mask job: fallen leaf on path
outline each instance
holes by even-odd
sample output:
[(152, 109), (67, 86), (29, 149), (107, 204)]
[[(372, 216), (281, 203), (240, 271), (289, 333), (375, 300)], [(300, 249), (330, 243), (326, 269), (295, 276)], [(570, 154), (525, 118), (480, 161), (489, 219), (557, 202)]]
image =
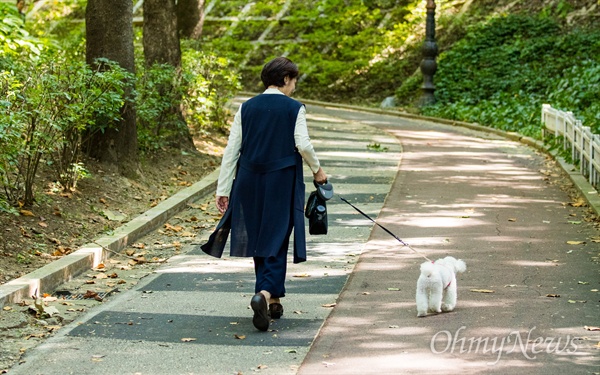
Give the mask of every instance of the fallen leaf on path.
[(586, 205), (586, 203), (585, 199), (581, 198), (574, 202), (570, 202), (572, 203), (568, 204), (574, 207), (581, 207)]
[(103, 299), (96, 292), (88, 290), (83, 296), (84, 299), (94, 299), (97, 301), (102, 302)]
[(242, 340), (246, 338), (246, 336), (244, 335), (239, 335), (235, 334), (234, 336), (236, 340), (237, 339)]
[(560, 296), (559, 294), (547, 294), (546, 297), (557, 298), (561, 297)]
[(578, 245), (587, 243), (584, 241), (567, 241), (567, 244), (574, 245)]
[(578, 284), (585, 285), (589, 285), (589, 282), (579, 281), (578, 280)]
[(48, 331), (50, 333), (57, 331), (61, 328), (62, 328), (61, 326), (57, 325), (53, 325), (51, 326), (47, 326), (45, 327)]
[(166, 223), (165, 222), (164, 227), (167, 231), (179, 232), (183, 230), (184, 228), (181, 226), (174, 226), (168, 223)]
[(332, 303), (330, 304), (326, 304), (320, 305), (323, 307), (328, 308), (332, 308), (336, 306), (336, 303)]
[(35, 215), (32, 211), (26, 210), (20, 210), (20, 214), (24, 216), (35, 216)]
[(182, 338), (181, 341), (184, 342), (190, 342), (195, 341), (198, 339), (194, 338)]
[(472, 289), (469, 291), (473, 292), (482, 293), (492, 293), (496, 292), (494, 290), (482, 289)]
[(600, 331), (600, 327), (592, 326), (586, 326), (588, 325), (584, 326), (584, 329), (590, 331)]
[(302, 273), (304, 274), (296, 274), (292, 276), (295, 277), (300, 277), (298, 278), (305, 277), (310, 277), (310, 275), (306, 273)]
[(518, 220), (515, 218), (509, 218), (508, 221), (511, 222), (515, 222)]
[(29, 340), (31, 338), (42, 338), (46, 336), (46, 333), (38, 333), (36, 334), (31, 334), (26, 337), (26, 340)]

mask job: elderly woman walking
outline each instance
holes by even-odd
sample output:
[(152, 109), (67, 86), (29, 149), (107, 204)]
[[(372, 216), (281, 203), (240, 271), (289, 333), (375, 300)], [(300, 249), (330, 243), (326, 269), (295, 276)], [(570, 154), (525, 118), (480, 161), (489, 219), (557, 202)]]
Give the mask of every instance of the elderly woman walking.
[(290, 234), (294, 231), (293, 263), (306, 262), (306, 250), (304, 216), (304, 204), (305, 190), (303, 176), (302, 159), (308, 164), (317, 183), (326, 183), (327, 176), (321, 167), (308, 135), (305, 105), (289, 97), (294, 92), (299, 72), (297, 66), (290, 60), (284, 57), (278, 57), (267, 63), (261, 73), (261, 79), (266, 90), (242, 104), (234, 118), (226, 148), (223, 156), (216, 194), (216, 205), (223, 216), (207, 243), (201, 246), (202, 250), (212, 256), (221, 257), (230, 234), (230, 256), (253, 257), (256, 280), (255, 293), (250, 302), (254, 314), (253, 323), (258, 330), (268, 331), (270, 319), (279, 319), (284, 312), (280, 299), (285, 296), (285, 282)]

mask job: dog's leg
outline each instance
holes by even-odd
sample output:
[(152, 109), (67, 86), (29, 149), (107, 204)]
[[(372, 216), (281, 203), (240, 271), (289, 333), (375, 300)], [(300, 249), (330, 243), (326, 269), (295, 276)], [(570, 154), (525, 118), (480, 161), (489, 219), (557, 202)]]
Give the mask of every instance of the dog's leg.
[(428, 303), (428, 296), (429, 292), (423, 283), (419, 280), (417, 284), (416, 297), (417, 317), (423, 317), (427, 315)]
[(448, 312), (453, 311), (456, 305), (457, 299), (457, 292), (456, 277), (452, 281), (445, 291), (443, 299), (443, 303), (441, 307), (443, 312)]
[(443, 311), (441, 310), (442, 300), (443, 288), (441, 282), (437, 283), (434, 283), (430, 285), (429, 307), (428, 310), (432, 312), (440, 313)]

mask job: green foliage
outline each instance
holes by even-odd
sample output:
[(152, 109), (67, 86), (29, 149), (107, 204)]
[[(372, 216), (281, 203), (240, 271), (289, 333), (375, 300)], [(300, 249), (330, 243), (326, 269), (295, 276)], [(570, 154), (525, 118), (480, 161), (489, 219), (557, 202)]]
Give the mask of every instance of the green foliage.
[(90, 133), (103, 130), (102, 125), (97, 126), (94, 120), (98, 117), (115, 120), (120, 118), (120, 110), (123, 104), (124, 84), (127, 73), (112, 62), (102, 61), (98, 66), (103, 69), (91, 70), (84, 62), (68, 61), (62, 55), (43, 55), (34, 65), (21, 66), (18, 75), (10, 71), (2, 72), (0, 84), (0, 123), (2, 127), (3, 141), (0, 147), (0, 171), (5, 194), (4, 201), (13, 204), (19, 203), (28, 206), (34, 203), (36, 175), (42, 161), (49, 165), (55, 173), (57, 181), (66, 189), (75, 188), (78, 179), (85, 177), (86, 173), (80, 162), (80, 145), (85, 141), (82, 137), (85, 129)]
[(14, 5), (0, 2), (0, 58), (8, 56), (16, 57), (14, 56), (24, 55), (32, 57), (39, 55), (43, 44), (38, 38), (32, 37), (25, 27), (24, 21)]
[(136, 106), (138, 142), (140, 150), (155, 150), (167, 146), (170, 139), (175, 139), (181, 134), (187, 131), (186, 124), (174, 109), (181, 106), (183, 92), (185, 88), (182, 84), (181, 72), (170, 64), (156, 64), (146, 69), (143, 64), (138, 64), (137, 71), (136, 92)]
[(548, 101), (553, 107), (561, 110), (574, 112), (575, 116), (581, 119), (586, 126), (590, 126), (596, 134), (600, 134), (600, 61), (588, 59), (580, 61), (577, 65), (563, 71), (563, 76), (553, 85), (551, 90), (548, 95)]
[(224, 130), (227, 125), (227, 111), (226, 104), (241, 87), (239, 77), (230, 60), (226, 58), (188, 48), (184, 50), (182, 58), (184, 83), (186, 90), (183, 100), (188, 125), (193, 129), (198, 132), (207, 127)]
[(52, 41), (50, 48), (60, 50), (67, 54), (81, 59), (85, 52), (85, 22), (81, 22), (85, 17), (85, 8), (87, 4), (87, 0), (54, 0), (51, 2), (27, 2), (31, 11), (35, 6), (35, 11), (28, 12), (26, 25), (32, 35)]
[[(588, 116), (586, 125), (598, 127), (597, 118), (587, 115), (595, 109), (593, 98), (598, 98), (598, 64), (593, 62), (600, 53), (600, 31), (578, 30), (565, 33), (558, 24), (549, 18), (524, 15), (510, 15), (494, 18), (475, 25), (468, 30), (467, 35), (439, 57), (439, 68), (436, 74), (436, 92), (437, 104), (424, 110), (425, 114), (478, 123), (539, 138), (539, 122), (541, 106), (544, 102), (560, 107), (568, 105), (570, 111)], [(591, 88), (589, 93), (581, 90), (582, 86)], [(558, 79), (565, 73), (564, 79)]]
[[(281, 11), (284, 1), (279, 0), (267, 3), (258, 1), (244, 14), (239, 14), (246, 2), (217, 2), (209, 15), (215, 16), (240, 17), (243, 22), (235, 23), (225, 20), (207, 20), (204, 29), (203, 50), (229, 56), (238, 65), (245, 89), (254, 92), (263, 90), (259, 75), (265, 62), (277, 56), (287, 56), (297, 63), (301, 71), (301, 77), (296, 94), (302, 97), (342, 102), (356, 100), (362, 102), (376, 103), (393, 93), (402, 82), (414, 72), (414, 58), (406, 56), (419, 48), (416, 38), (409, 41), (410, 34), (424, 17), (423, 8), (417, 9), (418, 1), (370, 0), (333, 0), (310, 2), (298, 0), (291, 1), (289, 9), (283, 18), (276, 20), (275, 16)], [(245, 16), (253, 16), (252, 20), (244, 20)], [(261, 36), (260, 43), (255, 41)]]

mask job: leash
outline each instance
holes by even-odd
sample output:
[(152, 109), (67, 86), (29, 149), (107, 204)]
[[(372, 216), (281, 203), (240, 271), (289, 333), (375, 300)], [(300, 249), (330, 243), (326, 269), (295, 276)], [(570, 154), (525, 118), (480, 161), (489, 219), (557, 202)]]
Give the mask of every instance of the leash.
[(355, 206), (344, 198), (342, 196), (338, 195), (339, 198), (365, 217), (378, 226), (393, 237), (398, 241), (404, 246), (407, 247), (415, 253), (419, 255), (428, 261), (434, 263), (431, 260), (411, 247), (408, 243), (405, 242), (396, 235), (386, 228), (374, 220), (368, 215)]

